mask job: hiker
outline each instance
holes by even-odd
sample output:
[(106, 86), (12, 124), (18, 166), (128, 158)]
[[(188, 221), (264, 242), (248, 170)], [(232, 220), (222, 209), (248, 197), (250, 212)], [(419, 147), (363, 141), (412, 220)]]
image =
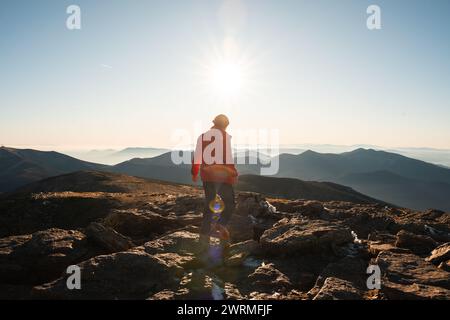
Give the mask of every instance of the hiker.
[(237, 181), (238, 174), (234, 164), (231, 145), (231, 137), (226, 131), (229, 124), (229, 120), (226, 116), (221, 114), (214, 118), (212, 128), (203, 134), (198, 138), (193, 161), (191, 173), (193, 182), (197, 182), (199, 171), (203, 185), (205, 196), (205, 206), (199, 240), (200, 250), (203, 253), (209, 249), (211, 232), (220, 238), (220, 247), (224, 255), (229, 246), (229, 234), (226, 227), (233, 213), (235, 207), (235, 203), (233, 186)]

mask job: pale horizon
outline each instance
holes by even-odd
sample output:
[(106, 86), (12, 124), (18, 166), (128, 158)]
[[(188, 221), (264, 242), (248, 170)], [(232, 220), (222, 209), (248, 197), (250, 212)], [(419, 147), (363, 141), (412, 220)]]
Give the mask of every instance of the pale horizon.
[[(3, 147), (17, 149), (31, 149), (41, 151), (54, 151), (58, 152), (69, 151), (78, 151), (82, 152), (95, 151), (119, 151), (130, 148), (140, 148), (144, 149), (148, 148), (174, 150), (189, 150), (193, 149), (193, 145), (178, 149), (173, 146), (136, 145), (125, 145), (119, 146), (115, 145), (109, 146), (62, 146), (40, 145), (8, 145), (0, 143), (0, 147)], [(384, 146), (365, 144), (360, 144), (342, 145), (323, 143), (325, 144), (304, 143), (300, 144), (280, 144), (278, 149), (302, 149), (306, 150), (310, 147), (329, 147), (346, 148), (354, 150), (360, 148), (366, 149), (395, 150), (409, 149), (442, 151), (443, 152), (450, 152), (450, 149), (436, 148), (432, 147), (400, 146)], [(256, 149), (249, 146), (238, 146), (237, 149), (249, 149), (251, 150)], [(257, 147), (264, 147), (263, 145)]]

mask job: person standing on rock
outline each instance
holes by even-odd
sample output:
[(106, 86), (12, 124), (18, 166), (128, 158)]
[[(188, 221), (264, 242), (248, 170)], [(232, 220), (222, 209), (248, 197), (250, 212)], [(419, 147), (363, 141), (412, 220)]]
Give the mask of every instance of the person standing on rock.
[(203, 134), (198, 138), (193, 160), (191, 173), (193, 182), (197, 182), (199, 172), (202, 181), (205, 195), (205, 206), (199, 240), (201, 252), (206, 252), (209, 248), (211, 234), (216, 235), (220, 238), (220, 247), (222, 250), (222, 256), (229, 246), (229, 234), (226, 227), (233, 213), (235, 206), (235, 199), (233, 186), (237, 181), (238, 173), (235, 167), (234, 162), (231, 145), (231, 137), (226, 131), (229, 124), (229, 120), (225, 115), (221, 114), (214, 118), (212, 128)]

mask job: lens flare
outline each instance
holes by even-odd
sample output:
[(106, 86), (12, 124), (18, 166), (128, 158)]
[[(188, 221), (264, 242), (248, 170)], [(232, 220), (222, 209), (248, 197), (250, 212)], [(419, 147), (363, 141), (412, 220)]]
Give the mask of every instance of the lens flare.
[[(218, 195), (216, 195), (214, 199), (209, 204), (209, 208), (214, 215), (213, 219), (218, 215), (223, 212), (225, 208), (225, 204), (221, 197)], [(217, 220), (219, 219), (214, 219)]]

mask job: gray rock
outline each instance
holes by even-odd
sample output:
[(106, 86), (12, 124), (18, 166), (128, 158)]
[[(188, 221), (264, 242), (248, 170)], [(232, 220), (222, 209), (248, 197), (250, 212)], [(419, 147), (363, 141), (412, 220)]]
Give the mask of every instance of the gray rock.
[(445, 288), (450, 290), (450, 277), (449, 273), (438, 268), (432, 264), (413, 254), (403, 254), (390, 252), (386, 251), (379, 254), (376, 260), (376, 262), (380, 267), (385, 279), (392, 282), (400, 284), (414, 284), (414, 283)]
[(320, 290), (317, 294), (312, 300), (363, 300), (363, 291), (356, 288), (354, 286), (351, 282), (337, 278), (331, 277), (327, 277), (324, 283)]
[(427, 254), (433, 250), (439, 244), (428, 236), (421, 235), (417, 235), (407, 231), (402, 230), (397, 233), (397, 239), (395, 245), (400, 248), (404, 248), (409, 249), (413, 252), (417, 254)]
[(8, 237), (0, 240), (0, 280), (2, 283), (25, 284), (34, 284), (51, 280), (57, 278), (65, 269), (68, 265), (80, 262), (98, 253), (90, 247), (84, 234), (78, 231), (70, 230), (64, 230), (55, 228), (37, 232), (30, 235)]
[(448, 260), (450, 260), (450, 242), (443, 244), (432, 251), (430, 256), (426, 259), (427, 261), (437, 265)]
[(350, 229), (337, 223), (331, 223), (326, 221), (316, 220), (305, 220), (298, 218), (284, 218), (277, 223), (270, 229), (266, 230), (261, 237), (260, 241), (264, 252), (271, 255), (296, 255), (306, 253), (316, 252), (330, 248), (335, 245), (340, 245), (353, 241)]
[(181, 277), (183, 273), (183, 268), (175, 263), (169, 263), (159, 258), (138, 250), (134, 250), (126, 252), (121, 252), (109, 255), (102, 255), (83, 262), (79, 264), (81, 272), (81, 290), (69, 290), (66, 285), (68, 274), (48, 284), (37, 286), (33, 289), (33, 297), (39, 299), (106, 299), (110, 300), (121, 299), (145, 299), (155, 293), (164, 289), (169, 289), (178, 283), (177, 277)]
[(90, 241), (92, 241), (105, 249), (109, 253), (124, 251), (128, 250), (134, 246), (133, 242), (129, 238), (124, 236), (117, 232), (113, 229), (105, 226), (99, 223), (94, 222), (87, 227), (85, 231), (87, 236)]

